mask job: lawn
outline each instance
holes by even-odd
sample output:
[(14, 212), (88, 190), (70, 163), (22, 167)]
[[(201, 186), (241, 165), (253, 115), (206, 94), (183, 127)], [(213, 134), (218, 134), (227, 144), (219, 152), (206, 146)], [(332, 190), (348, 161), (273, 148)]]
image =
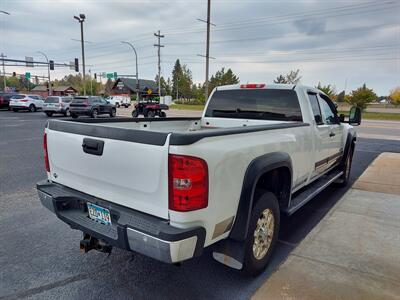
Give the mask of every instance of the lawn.
[[(400, 121), (400, 113), (390, 113), (372, 112), (363, 112), (362, 115), (362, 119), (381, 120), (389, 120)], [(348, 112), (341, 111), (338, 113), (348, 115)]]
[(199, 105), (181, 104), (173, 104), (169, 106), (171, 109), (186, 110), (191, 110), (202, 111), (204, 109), (204, 105)]

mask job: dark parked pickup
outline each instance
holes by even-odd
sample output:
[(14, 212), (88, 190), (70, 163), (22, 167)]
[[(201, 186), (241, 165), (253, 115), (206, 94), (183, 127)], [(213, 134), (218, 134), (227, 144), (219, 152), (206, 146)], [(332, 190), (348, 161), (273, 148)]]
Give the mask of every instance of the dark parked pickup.
[(104, 99), (100, 97), (96, 96), (78, 96), (73, 99), (70, 105), (70, 114), (72, 118), (76, 118), (80, 115), (85, 115), (93, 117), (91, 118), (96, 118), (102, 114), (107, 114), (111, 117), (116, 117), (116, 110), (115, 106), (111, 104)]
[(19, 94), (15, 93), (8, 93), (0, 92), (0, 108), (5, 108), (10, 109), (9, 104), (10, 98)]

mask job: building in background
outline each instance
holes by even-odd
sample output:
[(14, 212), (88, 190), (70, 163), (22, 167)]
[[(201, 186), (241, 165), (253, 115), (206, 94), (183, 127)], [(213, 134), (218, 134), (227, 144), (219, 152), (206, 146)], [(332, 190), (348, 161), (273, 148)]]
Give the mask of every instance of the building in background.
[[(58, 87), (54, 87), (53, 90), (53, 96), (66, 96), (70, 95), (72, 96), (76, 94), (77, 94), (77, 90), (71, 86), (60, 86)], [(39, 85), (32, 89), (31, 92), (33, 94), (41, 95), (43, 97), (47, 97), (49, 94), (47, 86), (43, 85)]]
[[(121, 94), (136, 95), (136, 89), (137, 83), (136, 79), (128, 78), (118, 78), (114, 83), (114, 84), (111, 90), (111, 94), (116, 95)], [(146, 95), (150, 94), (155, 96), (159, 96), (158, 89), (158, 84), (153, 80), (139, 79), (140, 87), (140, 91), (139, 91), (141, 95)]]

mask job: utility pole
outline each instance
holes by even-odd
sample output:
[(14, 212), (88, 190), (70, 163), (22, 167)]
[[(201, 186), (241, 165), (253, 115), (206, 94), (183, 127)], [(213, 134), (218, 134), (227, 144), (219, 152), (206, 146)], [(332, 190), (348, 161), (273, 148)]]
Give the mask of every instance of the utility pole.
[(126, 41), (122, 41), (121, 43), (128, 44), (133, 50), (135, 55), (136, 61), (136, 101), (139, 101), (139, 97), (140, 87), (138, 73), (138, 58), (137, 53), (135, 48), (131, 43)]
[(82, 55), (82, 59), (83, 69), (82, 67), (83, 73), (83, 85), (84, 95), (86, 96), (85, 77), (85, 61), (84, 46), (84, 42), (83, 27), (83, 23), (85, 20), (86, 19), (85, 14), (80, 14), (79, 17), (75, 16), (74, 17), (75, 19), (79, 21), (80, 25), (81, 33), (81, 41)]
[(208, 0), (207, 9), (207, 29), (206, 48), (206, 69), (205, 88), (205, 96), (206, 100), (208, 98), (209, 80), (209, 60), (210, 34), (210, 12), (211, 0)]
[(208, 0), (207, 5), (207, 20), (205, 21), (201, 19), (197, 20), (207, 24), (206, 48), (206, 53), (207, 54), (203, 55), (198, 54), (198, 56), (205, 57), (206, 59), (206, 65), (205, 84), (205, 99), (206, 101), (208, 97), (209, 83), (209, 60), (210, 58), (215, 59), (214, 57), (210, 57), (210, 25), (216, 26), (215, 24), (211, 23), (210, 19), (211, 1), (212, 0)]
[(37, 53), (42, 54), (45, 58), (47, 62), (48, 70), (48, 80), (49, 94), (50, 96), (54, 93), (52, 93), (52, 88), (50, 74), (50, 66), (48, 58), (46, 54), (40, 51), (37, 51)]
[(89, 69), (90, 83), (90, 95), (93, 95), (93, 88), (92, 83), (91, 70)]
[(4, 58), (8, 57), (2, 53), (1, 53), (0, 57), (4, 60), (2, 60), (3, 76), (3, 84), (4, 82), (3, 91), (5, 92), (7, 86), (6, 85), (6, 76), (5, 69)]
[(165, 38), (163, 37), (165, 36), (160, 34), (160, 30), (158, 30), (158, 33), (154, 33), (154, 37), (155, 35), (158, 39), (158, 43), (153, 45), (156, 47), (158, 47), (158, 78), (159, 96), (161, 100), (161, 77), (160, 79), (161, 74), (161, 70), (160, 51), (161, 47), (163, 47), (165, 46), (160, 44), (161, 40), (161, 38)]

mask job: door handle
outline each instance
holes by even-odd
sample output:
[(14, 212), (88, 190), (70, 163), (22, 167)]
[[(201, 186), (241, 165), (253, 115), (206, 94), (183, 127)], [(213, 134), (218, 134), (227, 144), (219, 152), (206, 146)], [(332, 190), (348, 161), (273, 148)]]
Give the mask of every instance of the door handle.
[(329, 137), (334, 137), (336, 134), (334, 132), (330, 132)]

